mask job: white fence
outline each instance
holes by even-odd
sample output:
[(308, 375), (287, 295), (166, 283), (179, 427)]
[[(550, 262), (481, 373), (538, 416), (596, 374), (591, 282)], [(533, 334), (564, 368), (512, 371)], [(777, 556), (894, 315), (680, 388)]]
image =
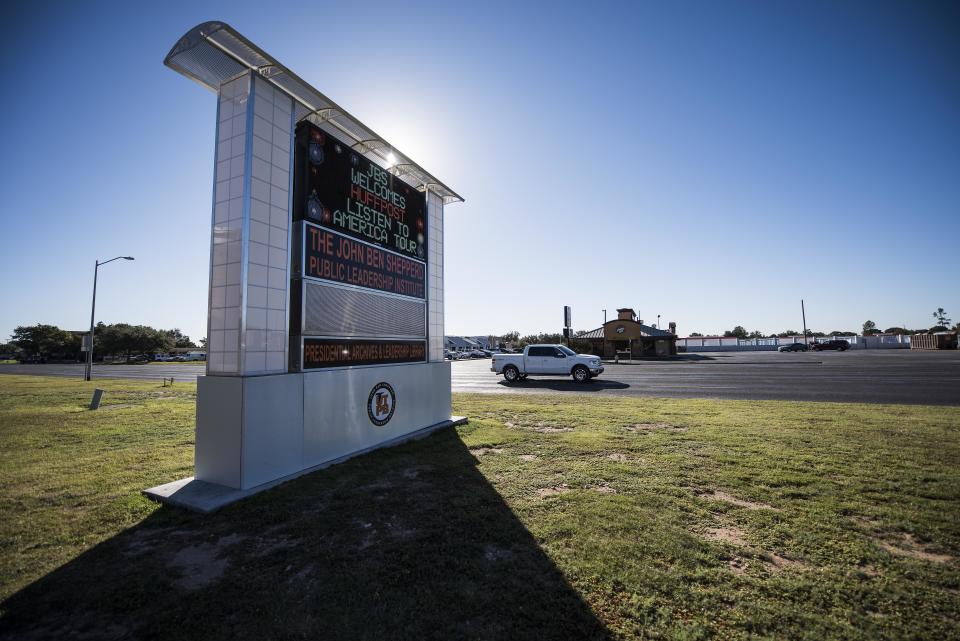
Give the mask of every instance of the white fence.
[[(776, 351), (780, 346), (804, 342), (804, 336), (790, 336), (792, 337), (774, 338), (740, 339), (733, 337), (699, 337), (677, 338), (678, 351), (695, 352), (728, 351)], [(849, 341), (851, 349), (893, 349), (910, 347), (910, 336), (904, 335), (875, 335), (869, 336), (811, 337), (807, 339), (807, 343), (822, 342), (836, 338)]]

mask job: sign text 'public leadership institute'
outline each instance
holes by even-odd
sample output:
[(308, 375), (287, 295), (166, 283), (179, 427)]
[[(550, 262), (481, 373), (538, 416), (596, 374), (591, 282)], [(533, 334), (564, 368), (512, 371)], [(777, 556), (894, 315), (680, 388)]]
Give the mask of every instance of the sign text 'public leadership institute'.
[(425, 264), (359, 241), (309, 223), (304, 223), (303, 238), (304, 243), (303, 276), (367, 288), (421, 299), (425, 299)]

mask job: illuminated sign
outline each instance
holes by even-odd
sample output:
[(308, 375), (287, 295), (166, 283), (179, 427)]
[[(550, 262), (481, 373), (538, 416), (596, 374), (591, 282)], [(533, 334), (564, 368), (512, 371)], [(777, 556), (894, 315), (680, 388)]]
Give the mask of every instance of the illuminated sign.
[(377, 165), (347, 144), (309, 123), (301, 123), (296, 129), (294, 220), (306, 219), (360, 240), (412, 257), (424, 260), (426, 256), (426, 199), (424, 194)]
[(303, 343), (303, 369), (311, 369), (361, 365), (379, 365), (418, 362), (426, 362), (426, 341), (304, 338)]
[(304, 222), (303, 235), (303, 276), (373, 289), (379, 291), (425, 299), (426, 295), (425, 279), (426, 273), (425, 264), (356, 240), (344, 235)]

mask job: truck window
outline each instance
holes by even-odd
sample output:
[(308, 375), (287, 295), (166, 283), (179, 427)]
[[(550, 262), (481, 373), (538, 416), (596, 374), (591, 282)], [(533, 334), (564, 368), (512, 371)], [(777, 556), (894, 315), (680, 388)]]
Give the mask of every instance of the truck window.
[(542, 356), (552, 357), (554, 354), (552, 348), (546, 347), (531, 347), (528, 352), (528, 356), (533, 357), (544, 357)]

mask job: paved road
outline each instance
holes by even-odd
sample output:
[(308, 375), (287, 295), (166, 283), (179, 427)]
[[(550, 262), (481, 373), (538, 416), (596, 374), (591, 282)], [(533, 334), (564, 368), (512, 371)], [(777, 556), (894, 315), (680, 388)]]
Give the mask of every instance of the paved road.
[[(173, 378), (178, 381), (194, 382), (198, 376), (205, 374), (205, 366), (201, 364), (169, 363), (157, 363), (140, 365), (109, 365), (95, 364), (93, 370), (93, 378), (111, 378), (149, 380), (155, 380), (159, 382), (161, 378)], [(0, 364), (0, 374), (26, 374), (83, 378), (85, 365), (81, 364), (60, 364), (30, 365)]]
[[(700, 398), (767, 399), (852, 402), (960, 405), (960, 351), (856, 350), (842, 353), (834, 352), (782, 354), (776, 352), (691, 354), (669, 361), (647, 361), (631, 364), (607, 365), (604, 374), (587, 384), (576, 384), (568, 378), (540, 378), (509, 385), (491, 372), (489, 359), (451, 362), (453, 391), (487, 393), (568, 393)], [(187, 364), (154, 364), (150, 365), (97, 365), (94, 369), (94, 378), (158, 379), (171, 376), (179, 381), (192, 381), (205, 372), (203, 366)], [(0, 365), (0, 373), (56, 375), (82, 377), (83, 365)]]
[(785, 400), (960, 405), (960, 351), (852, 350), (845, 352), (795, 353), (751, 352), (688, 354), (671, 361), (644, 361), (633, 364), (605, 365), (606, 371), (588, 384), (578, 384), (567, 378), (539, 378), (509, 385), (489, 371), (489, 360), (452, 362), (454, 391), (489, 393), (524, 392), (577, 392), (581, 393), (689, 398), (772, 399)]

